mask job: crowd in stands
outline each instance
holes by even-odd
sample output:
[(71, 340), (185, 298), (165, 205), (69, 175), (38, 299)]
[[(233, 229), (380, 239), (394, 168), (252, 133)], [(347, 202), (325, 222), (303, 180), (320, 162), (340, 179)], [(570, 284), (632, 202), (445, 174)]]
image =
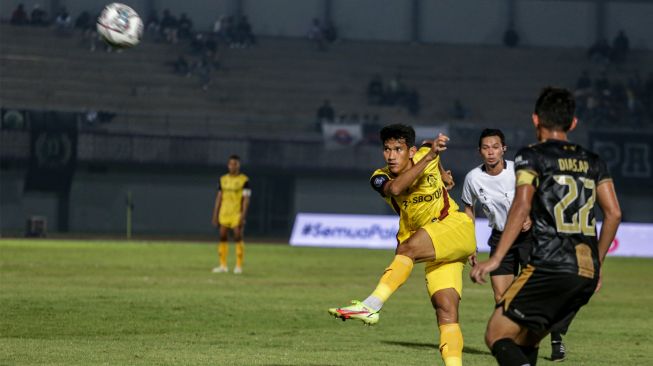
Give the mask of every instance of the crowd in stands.
[(50, 23), (47, 17), (47, 13), (42, 9), (41, 10), (40, 4), (34, 4), (31, 12), (29, 17), (25, 9), (24, 4), (20, 3), (17, 7), (12, 13), (10, 20), (10, 24), (22, 26), (23, 25), (42, 26), (48, 26)]
[(588, 120), (594, 126), (630, 126), (634, 127), (653, 122), (653, 72), (649, 74), (646, 80), (642, 80), (638, 72), (631, 76), (626, 82), (616, 79), (611, 80), (606, 71), (601, 72), (594, 80), (588, 71), (584, 71), (577, 81), (575, 93), (577, 100), (577, 113), (579, 118)]
[(626, 61), (630, 48), (630, 43), (629, 39), (624, 31), (620, 30), (613, 40), (611, 46), (606, 38), (602, 38), (592, 45), (587, 52), (588, 57), (592, 63), (603, 65), (607, 65), (611, 63), (617, 64), (621, 64)]
[(366, 93), (367, 95), (367, 101), (369, 105), (390, 106), (397, 106), (404, 107), (411, 115), (415, 116), (419, 115), (420, 109), (420, 96), (416, 88), (410, 88), (404, 83), (401, 75), (397, 74), (385, 85), (380, 74), (375, 74), (368, 84)]

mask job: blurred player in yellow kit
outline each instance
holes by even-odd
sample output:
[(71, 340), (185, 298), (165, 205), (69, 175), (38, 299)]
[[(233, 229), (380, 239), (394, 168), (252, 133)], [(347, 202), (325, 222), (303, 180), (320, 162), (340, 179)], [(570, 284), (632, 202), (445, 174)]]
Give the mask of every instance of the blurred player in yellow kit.
[(214, 226), (219, 227), (220, 233), (220, 240), (218, 248), (220, 266), (213, 269), (213, 273), (221, 273), (228, 272), (227, 260), (228, 252), (228, 231), (232, 230), (236, 247), (236, 264), (234, 269), (234, 273), (238, 274), (242, 273), (244, 250), (243, 231), (249, 204), (251, 193), (248, 177), (240, 172), (240, 158), (236, 155), (231, 155), (227, 164), (228, 173), (220, 177), (213, 213), (212, 222)]
[(371, 185), (399, 215), (400, 223), (394, 260), (384, 272), (375, 290), (363, 301), (352, 301), (352, 305), (328, 310), (330, 314), (343, 320), (358, 319), (371, 326), (379, 321), (379, 311), (388, 298), (408, 279), (415, 263), (425, 262), (425, 273), (428, 292), (437, 317), (440, 334), (440, 351), (446, 366), (462, 366), (463, 337), (458, 321), (458, 309), (462, 291), (462, 274), (464, 265), (470, 255), (475, 254), (476, 246), (474, 224), (468, 216), (458, 210), (458, 206), (448, 195), (446, 186), (453, 183), (448, 172), (444, 172), (440, 163), (440, 153), (445, 150), (448, 137), (441, 134), (434, 140), (424, 144), (418, 149), (415, 145), (415, 130), (409, 126), (396, 124), (384, 127), (380, 134), (383, 145), (383, 154), (387, 166), (374, 172), (370, 181)]

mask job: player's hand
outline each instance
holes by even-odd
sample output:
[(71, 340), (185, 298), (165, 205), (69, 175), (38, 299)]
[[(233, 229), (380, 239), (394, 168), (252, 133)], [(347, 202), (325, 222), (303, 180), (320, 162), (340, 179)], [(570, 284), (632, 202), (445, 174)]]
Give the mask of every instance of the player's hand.
[(239, 221), (239, 225), (237, 226), (243, 227), (245, 225), (246, 221), (245, 217), (241, 216)]
[(440, 132), (437, 138), (433, 140), (430, 153), (429, 156), (433, 159), (440, 153), (446, 150), (447, 148), (447, 142), (449, 141), (449, 137), (441, 133)]
[(486, 281), (484, 277), (489, 273), (493, 271), (499, 267), (500, 262), (493, 257), (491, 257), (488, 261), (479, 262), (472, 268), (470, 272), (470, 276), (471, 280), (475, 283), (484, 284)]
[(468, 257), (468, 262), (472, 268), (473, 267), (476, 266), (477, 262), (478, 264), (477, 256), (477, 252), (476, 252)]
[(219, 220), (215, 217), (213, 217), (212, 220), (212, 225), (215, 227), (219, 227)]
[(442, 178), (443, 182), (445, 185), (446, 190), (449, 191), (455, 186), (455, 184), (451, 170), (446, 170), (443, 175), (442, 173)]
[(599, 273), (599, 277), (597, 285), (594, 292), (599, 292), (599, 291), (602, 287), (602, 266)]
[(532, 220), (529, 218), (531, 217), (527, 217), (523, 224), (522, 223), (522, 227), (521, 231), (524, 232), (528, 231), (532, 226)]

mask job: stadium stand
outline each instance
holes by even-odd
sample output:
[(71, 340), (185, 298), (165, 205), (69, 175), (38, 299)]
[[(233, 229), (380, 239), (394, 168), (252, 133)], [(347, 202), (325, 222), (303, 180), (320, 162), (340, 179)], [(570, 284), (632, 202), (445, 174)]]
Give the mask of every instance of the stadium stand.
[[(469, 113), (468, 121), (508, 128), (531, 114), (532, 97), (538, 93), (532, 86), (554, 84), (572, 87), (583, 70), (589, 68), (585, 50), (557, 48), (507, 48), (486, 46), (423, 45), (383, 42), (344, 42), (336, 45), (328, 52), (317, 52), (303, 39), (263, 38), (256, 47), (244, 49), (221, 48), (221, 68), (213, 73), (211, 84), (207, 91), (201, 90), (197, 78), (174, 75), (168, 64), (188, 50), (188, 44), (169, 45), (147, 41), (135, 48), (118, 53), (91, 52), (83, 45), (81, 35), (63, 37), (55, 35), (51, 29), (0, 25), (3, 40), (0, 44), (0, 98), (7, 107), (82, 111), (90, 109), (114, 112), (118, 115), (108, 128), (136, 130), (154, 133), (168, 131), (221, 135), (258, 134), (268, 137), (289, 132), (314, 135), (315, 109), (326, 99), (331, 100), (337, 115), (353, 113), (379, 115), (381, 122), (400, 121), (417, 124), (444, 122), (451, 120), (450, 110), (456, 100), (462, 100)], [(367, 105), (365, 88), (373, 73), (388, 77), (401, 73), (405, 83), (417, 89), (421, 95), (421, 113), (414, 117), (402, 108)], [(647, 75), (646, 65), (653, 65), (653, 54), (635, 51), (612, 77), (625, 79), (637, 70)]]

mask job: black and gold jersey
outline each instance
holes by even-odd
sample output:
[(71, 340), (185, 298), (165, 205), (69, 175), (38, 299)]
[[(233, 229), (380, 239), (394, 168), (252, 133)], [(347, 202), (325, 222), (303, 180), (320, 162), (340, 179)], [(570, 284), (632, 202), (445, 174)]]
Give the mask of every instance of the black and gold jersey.
[(533, 198), (531, 213), (534, 241), (530, 261), (536, 268), (549, 269), (560, 272), (575, 273), (585, 277), (598, 277), (599, 269), (598, 241), (594, 211), (597, 186), (611, 179), (605, 163), (595, 154), (576, 144), (558, 140), (547, 141), (526, 147), (518, 151), (515, 159), (516, 185), (531, 184), (537, 189)]

